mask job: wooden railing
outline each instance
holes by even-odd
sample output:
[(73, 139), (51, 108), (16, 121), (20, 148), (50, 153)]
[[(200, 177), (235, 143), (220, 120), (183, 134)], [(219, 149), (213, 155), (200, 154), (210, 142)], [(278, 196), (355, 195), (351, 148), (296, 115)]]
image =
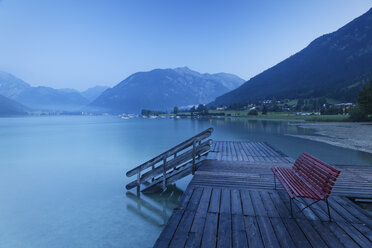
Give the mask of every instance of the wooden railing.
[(179, 144), (146, 162), (127, 172), (125, 176), (130, 177), (137, 175), (137, 179), (126, 185), (126, 189), (131, 189), (135, 187), (140, 190), (141, 183), (142, 184), (147, 186), (162, 183), (162, 188), (165, 189), (167, 184), (167, 177), (175, 176), (171, 173), (178, 170), (187, 168), (191, 166), (191, 173), (194, 174), (196, 167), (196, 160), (209, 152), (212, 140), (204, 140), (212, 134), (214, 128), (210, 128)]

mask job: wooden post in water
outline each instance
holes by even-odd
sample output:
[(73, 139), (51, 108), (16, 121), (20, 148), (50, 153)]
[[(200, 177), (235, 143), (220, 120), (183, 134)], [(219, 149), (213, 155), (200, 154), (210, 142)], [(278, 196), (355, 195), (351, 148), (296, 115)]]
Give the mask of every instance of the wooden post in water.
[(165, 154), (163, 160), (163, 183), (162, 187), (164, 191), (166, 188), (166, 163), (168, 154)]

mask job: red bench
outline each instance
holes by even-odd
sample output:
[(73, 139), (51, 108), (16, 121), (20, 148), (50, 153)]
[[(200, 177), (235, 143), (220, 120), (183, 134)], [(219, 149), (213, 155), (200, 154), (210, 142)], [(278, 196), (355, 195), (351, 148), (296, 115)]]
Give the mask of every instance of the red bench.
[(336, 180), (340, 173), (340, 171), (326, 163), (304, 152), (300, 156), (295, 162), (292, 168), (287, 168), (277, 167), (271, 168), (274, 174), (274, 178), (275, 190), (276, 188), (276, 178), (278, 179), (290, 197), (290, 205), (291, 215), (293, 218), (292, 205), (292, 200), (299, 198), (309, 198), (315, 200), (317, 200), (299, 211), (301, 211), (315, 203), (322, 200), (326, 201), (329, 219), (331, 222), (331, 217), (329, 208), (328, 199)]

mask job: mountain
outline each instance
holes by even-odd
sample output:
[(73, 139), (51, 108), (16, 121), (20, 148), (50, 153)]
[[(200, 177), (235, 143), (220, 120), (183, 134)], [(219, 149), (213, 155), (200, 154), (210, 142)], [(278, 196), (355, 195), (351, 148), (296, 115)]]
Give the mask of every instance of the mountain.
[(82, 96), (78, 91), (71, 89), (55, 89), (48, 87), (39, 86), (37, 87), (33, 87), (20, 79), (8, 73), (4, 72), (0, 72), (0, 94), (13, 100), (15, 100), (24, 105), (37, 110), (75, 110), (89, 103), (89, 100)]
[(99, 96), (106, 90), (110, 87), (104, 86), (96, 86), (91, 88), (90, 88), (82, 92), (81, 93), (82, 97), (83, 96), (91, 102), (97, 98)]
[(139, 72), (132, 75), (127, 78), (114, 87), (106, 90), (96, 100), (91, 103), (91, 107), (93, 107), (110, 112), (117, 113), (139, 113), (141, 109), (162, 110), (169, 110), (176, 106), (185, 106), (194, 104), (207, 103), (224, 93), (237, 87), (245, 81), (234, 75), (225, 73), (211, 74), (204, 74), (191, 70), (186, 67), (173, 69), (157, 69), (147, 72)]
[(208, 105), (212, 106), (216, 106), (238, 102), (245, 102), (273, 98), (279, 99), (284, 98), (294, 98), (317, 97), (321, 96), (333, 98), (343, 101), (356, 101), (357, 95), (359, 91), (364, 84), (372, 79), (372, 8), (368, 12), (352, 21), (333, 33), (324, 35), (316, 39), (305, 48), (287, 59), (252, 78), (248, 81), (238, 88), (219, 97), (213, 102)]
[(19, 103), (15, 101), (1, 95), (0, 96), (0, 116), (4, 116), (21, 115), (26, 114), (28, 110), (26, 107)]

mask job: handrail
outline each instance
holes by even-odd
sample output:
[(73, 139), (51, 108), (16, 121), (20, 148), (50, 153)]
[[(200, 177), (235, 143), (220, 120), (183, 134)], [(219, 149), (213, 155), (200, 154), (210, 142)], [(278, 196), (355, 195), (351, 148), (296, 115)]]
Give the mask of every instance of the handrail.
[(159, 162), (165, 157), (163, 156), (169, 154), (169, 156), (173, 156), (174, 154), (183, 150), (187, 148), (192, 145), (194, 140), (200, 141), (208, 137), (212, 134), (213, 130), (213, 128), (209, 128), (204, 131), (198, 134), (179, 144), (166, 151), (144, 163), (127, 172), (125, 176), (130, 177), (136, 174), (140, 171), (142, 171)]
[[(167, 174), (169, 170), (176, 170), (188, 163), (192, 163), (192, 174), (194, 174), (195, 168), (196, 158), (208, 153), (213, 140), (202, 141), (208, 137), (213, 133), (213, 128), (209, 128), (204, 131), (198, 134), (179, 144), (144, 163), (129, 171), (125, 174), (129, 177), (137, 175), (137, 179), (133, 181), (126, 185), (126, 188), (129, 189), (133, 188), (137, 186), (138, 191), (141, 184), (148, 184), (150, 179), (155, 184), (155, 177), (159, 177), (156, 180), (162, 177), (163, 185), (163, 189), (167, 188), (166, 187)], [(142, 170), (145, 172), (141, 175)], [(162, 162), (161, 165), (157, 163)], [(172, 159), (166, 160), (171, 157)], [(145, 170), (151, 168), (150, 170)]]

